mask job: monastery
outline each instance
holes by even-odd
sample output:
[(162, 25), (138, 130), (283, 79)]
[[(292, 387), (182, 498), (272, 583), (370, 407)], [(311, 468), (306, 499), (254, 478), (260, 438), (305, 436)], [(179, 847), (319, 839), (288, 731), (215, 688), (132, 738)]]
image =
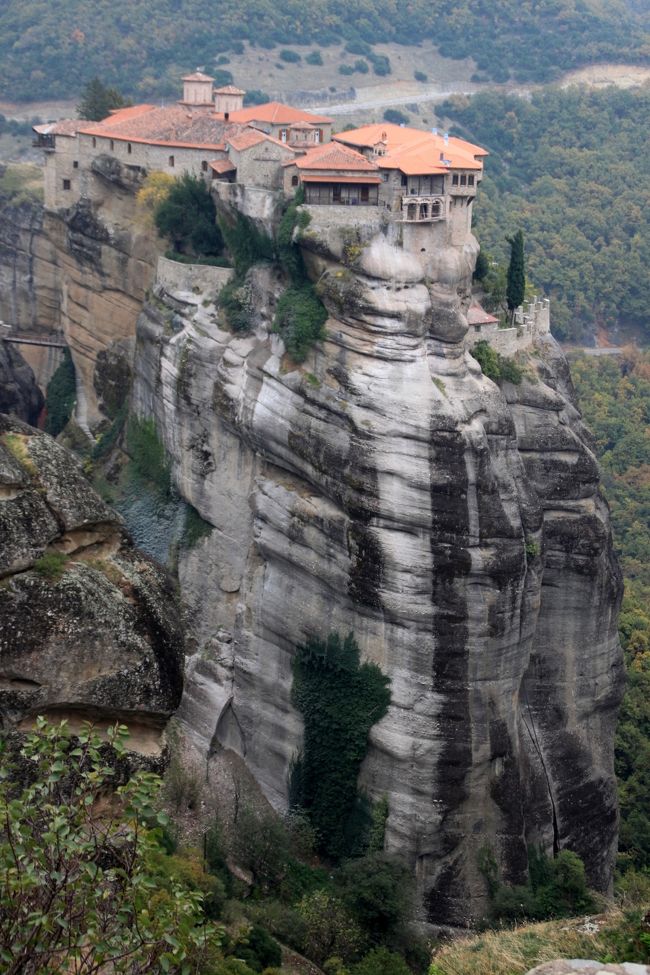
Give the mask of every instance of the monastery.
[(135, 177), (155, 170), (177, 175), (187, 172), (203, 176), (206, 180), (256, 186), (292, 195), (302, 185), (307, 206), (382, 207), (401, 222), (449, 222), (459, 243), (471, 229), (471, 207), (482, 172), (486, 151), (461, 139), (383, 122), (332, 135), (332, 119), (275, 102), (243, 108), (244, 92), (232, 85), (214, 89), (211, 76), (198, 72), (183, 77), (183, 97), (177, 104), (161, 108), (147, 103), (117, 110), (101, 122), (70, 120), (35, 126), (35, 143), (46, 152), (45, 201), (48, 208), (68, 207), (81, 197), (92, 197), (93, 162), (100, 156), (114, 157)]

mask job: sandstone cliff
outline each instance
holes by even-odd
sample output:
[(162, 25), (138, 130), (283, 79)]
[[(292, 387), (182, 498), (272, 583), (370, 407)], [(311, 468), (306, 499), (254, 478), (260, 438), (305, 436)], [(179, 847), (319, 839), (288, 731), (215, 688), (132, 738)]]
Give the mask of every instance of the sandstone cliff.
[[(150, 227), (140, 226), (135, 218), (135, 197), (140, 181), (128, 175), (116, 160), (99, 158), (87, 178), (87, 196), (67, 209), (48, 210), (35, 201), (15, 202), (0, 199), (0, 319), (29, 331), (62, 331), (70, 349), (77, 374), (77, 420), (86, 430), (94, 430), (111, 412), (111, 404), (105, 401), (118, 383), (120, 402), (128, 391), (136, 321), (147, 289), (150, 285), (161, 246)], [(42, 354), (25, 347), (25, 353), (43, 386), (53, 371), (52, 364), (41, 362)]]
[(409, 858), (420, 889), (423, 920), (465, 925), (484, 911), (486, 892), (478, 867), (479, 850), (492, 846), (506, 881), (521, 882), (526, 872), (526, 843), (541, 843), (549, 852), (568, 845), (584, 858), (592, 885), (608, 889), (616, 847), (617, 807), (612, 763), (613, 732), (623, 679), (616, 627), (621, 585), (590, 439), (579, 418), (565, 361), (550, 337), (530, 352), (522, 385), (495, 386), (463, 348), (475, 245), (404, 248), (387, 226), (333, 226), (314, 219), (302, 240), (303, 251), (328, 307), (327, 338), (300, 369), (289, 362), (269, 328), (281, 283), (270, 268), (255, 268), (247, 280), (257, 325), (253, 335), (232, 335), (203, 295), (158, 293), (138, 320), (133, 408), (140, 416), (153, 416), (173, 461), (173, 476), (180, 493), (214, 529), (182, 558), (178, 569), (197, 647), (188, 667), (181, 716), (205, 756), (221, 743), (240, 752), (276, 808), (286, 807), (289, 764), (301, 745), (301, 721), (290, 702), (292, 652), (308, 634), (353, 630), (364, 652), (391, 677), (392, 701), (388, 715), (374, 727), (361, 781), (371, 798), (388, 797), (387, 847)]
[(130, 748), (148, 755), (159, 755), (161, 730), (179, 702), (182, 686), (183, 640), (174, 596), (164, 573), (132, 545), (118, 517), (91, 489), (74, 457), (51, 438), (16, 420), (0, 415), (0, 726), (5, 730), (29, 728), (36, 714), (67, 719), (74, 729), (86, 718), (103, 725), (122, 720), (131, 730)]
[(36, 423), (44, 403), (44, 398), (36, 383), (33, 371), (18, 351), (17, 346), (0, 341), (0, 413), (10, 413), (30, 424)]

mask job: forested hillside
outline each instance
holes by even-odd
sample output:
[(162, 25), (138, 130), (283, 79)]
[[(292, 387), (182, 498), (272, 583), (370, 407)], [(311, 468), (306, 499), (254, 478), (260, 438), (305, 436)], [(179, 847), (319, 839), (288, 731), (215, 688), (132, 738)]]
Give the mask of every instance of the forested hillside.
[(593, 431), (601, 464), (605, 491), (611, 506), (615, 542), (625, 576), (625, 594), (620, 626), (628, 676), (628, 688), (621, 712), (616, 749), (616, 769), (620, 784), (621, 824), (619, 847), (622, 867), (650, 873), (650, 451), (650, 354), (628, 350), (622, 357), (582, 358), (572, 361), (572, 370), (585, 420)]
[(429, 37), (451, 58), (474, 57), (481, 78), (547, 81), (563, 70), (598, 61), (647, 62), (650, 57), (650, 16), (644, 4), (631, 5), (622, 0), (422, 0), (361, 0), (353, 5), (334, 0), (222, 0), (218, 5), (210, 0), (94, 0), (6, 0), (0, 7), (0, 96), (27, 99), (76, 95), (87, 80), (97, 75), (133, 95), (175, 92), (179, 70), (201, 64), (209, 68), (218, 54), (235, 48), (244, 40), (269, 49), (279, 44), (324, 45), (346, 41), (354, 45), (393, 41), (411, 45)]
[(633, 89), (553, 89), (536, 92), (530, 100), (495, 92), (451, 99), (440, 108), (455, 121), (457, 130), (492, 151), (475, 208), (475, 232), (493, 260), (504, 261), (509, 250), (505, 237), (521, 227), (525, 233), (529, 278), (552, 299), (553, 333), (562, 338), (576, 339), (600, 327), (635, 326), (650, 340), (650, 158), (645, 149), (650, 128), (650, 86)]

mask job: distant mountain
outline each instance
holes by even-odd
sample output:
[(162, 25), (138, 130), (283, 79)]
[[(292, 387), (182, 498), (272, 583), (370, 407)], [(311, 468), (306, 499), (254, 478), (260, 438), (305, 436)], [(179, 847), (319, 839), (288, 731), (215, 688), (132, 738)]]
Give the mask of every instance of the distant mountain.
[(282, 44), (321, 46), (345, 42), (353, 53), (363, 54), (368, 45), (391, 41), (411, 45), (430, 38), (446, 56), (454, 58), (474, 57), (480, 78), (497, 80), (548, 81), (563, 71), (596, 61), (645, 62), (650, 60), (650, 17), (646, 0), (460, 0), (362, 0), (350, 5), (336, 0), (196, 0), (95, 0), (6, 0), (0, 7), (0, 97), (31, 100), (76, 96), (85, 82), (96, 76), (134, 96), (175, 92), (180, 71), (201, 63), (210, 68), (220, 53), (240, 49), (243, 40), (267, 49)]

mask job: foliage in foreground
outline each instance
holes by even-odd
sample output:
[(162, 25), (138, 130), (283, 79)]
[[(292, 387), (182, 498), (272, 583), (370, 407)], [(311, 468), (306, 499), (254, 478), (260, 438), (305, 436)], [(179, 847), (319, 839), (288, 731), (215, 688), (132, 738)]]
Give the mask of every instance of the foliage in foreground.
[(156, 823), (157, 776), (141, 770), (122, 785), (106, 754), (110, 751), (118, 763), (124, 759), (126, 728), (116, 726), (108, 732), (106, 745), (88, 725), (74, 737), (63, 723), (55, 727), (38, 718), (35, 731), (27, 736), (20, 753), (22, 776), (13, 769), (4, 743), (0, 773), (0, 950), (4, 975), (56, 975), (94, 975), (107, 970), (128, 975), (157, 971), (183, 975), (219, 972), (221, 929), (203, 922), (201, 896), (172, 879), (165, 890), (157, 880), (155, 863), (159, 848), (155, 830), (144, 824)]
[(335, 860), (357, 853), (367, 839), (364, 833), (368, 826), (363, 817), (363, 805), (357, 791), (357, 777), (367, 749), (369, 730), (386, 713), (390, 700), (389, 680), (375, 664), (361, 661), (359, 648), (352, 634), (342, 639), (338, 634), (330, 634), (324, 641), (315, 637), (299, 648), (295, 656), (292, 698), (304, 720), (304, 748), (295, 764), (292, 779), (292, 797), (294, 805), (305, 810), (318, 834), (320, 851)]
[(154, 222), (160, 234), (167, 237), (172, 243), (174, 250), (182, 254), (215, 256), (221, 254), (223, 246), (223, 239), (216, 221), (216, 208), (208, 187), (204, 180), (185, 172), (181, 177), (173, 181), (166, 193), (162, 193), (154, 211)]

